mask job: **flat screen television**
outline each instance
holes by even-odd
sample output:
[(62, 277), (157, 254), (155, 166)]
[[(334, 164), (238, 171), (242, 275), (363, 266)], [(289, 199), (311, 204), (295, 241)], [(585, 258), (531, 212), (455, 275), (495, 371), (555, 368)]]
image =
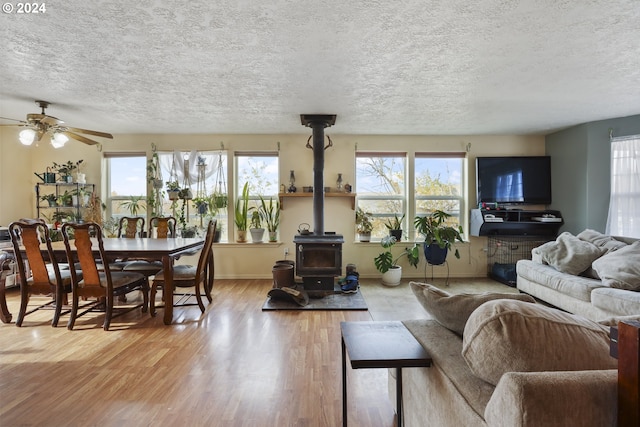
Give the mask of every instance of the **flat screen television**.
[(547, 205), (551, 203), (551, 165), (549, 156), (511, 156), (507, 157), (476, 157), (476, 166), (477, 199), (479, 204), (488, 203), (502, 205), (542, 204)]

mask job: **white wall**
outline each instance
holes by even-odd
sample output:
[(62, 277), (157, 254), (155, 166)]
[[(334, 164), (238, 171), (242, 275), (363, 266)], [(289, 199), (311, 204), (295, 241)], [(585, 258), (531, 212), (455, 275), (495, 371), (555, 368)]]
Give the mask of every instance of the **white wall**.
[[(475, 157), (497, 155), (544, 155), (545, 143), (543, 136), (411, 136), (343, 135), (330, 133), (330, 128), (325, 131), (335, 144), (325, 151), (325, 186), (334, 186), (338, 173), (342, 173), (344, 182), (353, 184), (355, 169), (355, 150), (364, 151), (380, 151), (463, 152), (469, 147), (467, 184), (469, 208), (475, 206)], [(63, 149), (55, 150), (44, 140), (39, 146), (23, 147), (18, 141), (16, 128), (0, 128), (0, 198), (0, 225), (6, 225), (17, 218), (36, 216), (34, 186), (40, 180), (32, 173), (43, 172), (55, 161), (59, 163), (84, 159), (83, 168), (89, 183), (94, 183), (101, 189), (102, 151), (71, 140)], [(159, 151), (184, 150), (218, 150), (222, 142), (228, 152), (251, 150), (277, 150), (280, 144), (281, 183), (288, 183), (290, 169), (295, 170), (297, 187), (312, 185), (313, 154), (305, 146), (310, 130), (306, 134), (302, 128), (300, 135), (115, 135), (114, 141), (104, 141), (103, 151), (129, 151), (150, 153), (153, 142)], [(283, 258), (284, 248), (295, 249), (292, 241), (299, 224), (305, 222), (313, 225), (312, 198), (285, 199), (285, 206), (281, 213), (280, 243), (274, 244), (221, 244), (216, 246), (216, 278), (270, 278), (273, 261)], [(325, 230), (344, 234), (343, 263), (355, 263), (363, 277), (380, 277), (373, 264), (373, 259), (381, 250), (379, 243), (355, 243), (354, 215), (349, 199), (325, 198)], [(486, 245), (486, 238), (471, 237), (469, 243), (458, 245), (462, 259), (448, 258), (451, 277), (477, 277), (486, 275), (486, 255), (482, 248)], [(425, 274), (425, 266), (422, 262), (416, 270), (405, 265), (404, 278), (422, 278)], [(434, 275), (441, 278), (447, 273), (445, 267), (435, 267)], [(430, 267), (426, 276), (432, 276)]]

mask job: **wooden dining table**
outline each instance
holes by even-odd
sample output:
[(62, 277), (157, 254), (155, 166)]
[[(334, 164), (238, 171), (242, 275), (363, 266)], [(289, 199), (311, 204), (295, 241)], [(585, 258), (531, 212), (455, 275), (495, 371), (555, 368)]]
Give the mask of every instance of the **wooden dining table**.
[[(192, 255), (201, 250), (204, 245), (204, 238), (171, 238), (165, 239), (143, 238), (103, 238), (104, 254), (110, 259), (120, 258), (141, 259), (153, 261), (161, 261), (163, 265), (165, 281), (164, 290), (165, 307), (163, 320), (165, 325), (170, 325), (173, 320), (173, 269), (174, 261), (184, 255)], [(64, 262), (67, 258), (63, 241), (52, 242), (52, 247), (56, 258)], [(10, 322), (11, 316), (7, 309), (0, 318), (5, 323)], [(0, 301), (0, 307), (6, 307), (6, 301)], [(0, 298), (4, 299), (4, 292), (0, 292)], [(95, 248), (97, 254), (97, 244)], [(5, 286), (2, 282), (0, 286)]]

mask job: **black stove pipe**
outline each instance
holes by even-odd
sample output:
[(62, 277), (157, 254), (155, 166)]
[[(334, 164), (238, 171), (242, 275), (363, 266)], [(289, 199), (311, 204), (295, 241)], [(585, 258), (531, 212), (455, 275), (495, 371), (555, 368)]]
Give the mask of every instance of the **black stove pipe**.
[(302, 124), (312, 128), (313, 142), (313, 201), (314, 235), (324, 235), (325, 231), (324, 226), (324, 152), (325, 148), (324, 143), (324, 128), (331, 126), (335, 123), (336, 115), (301, 115)]

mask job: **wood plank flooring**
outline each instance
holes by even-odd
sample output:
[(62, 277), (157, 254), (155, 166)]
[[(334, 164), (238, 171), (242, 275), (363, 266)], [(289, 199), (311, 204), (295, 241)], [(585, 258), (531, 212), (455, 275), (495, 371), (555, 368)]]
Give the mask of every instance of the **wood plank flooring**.
[[(79, 318), (73, 331), (66, 330), (67, 316), (63, 316), (57, 329), (50, 326), (52, 311), (41, 311), (27, 316), (21, 329), (12, 324), (0, 324), (0, 426), (337, 426), (342, 424), (340, 321), (384, 320), (425, 316), (405, 283), (398, 288), (385, 288), (375, 282), (361, 286), (371, 311), (292, 311), (262, 312), (261, 307), (271, 286), (271, 280), (217, 280), (213, 292), (214, 300), (203, 315), (194, 307), (176, 309), (174, 325), (163, 326), (161, 311), (155, 319), (137, 311), (114, 319), (110, 332), (101, 330), (102, 315), (90, 314)], [(395, 425), (393, 410), (387, 395), (387, 370), (349, 370), (349, 426), (391, 427)], [(20, 295), (14, 290), (9, 292), (8, 305), (16, 318)]]

